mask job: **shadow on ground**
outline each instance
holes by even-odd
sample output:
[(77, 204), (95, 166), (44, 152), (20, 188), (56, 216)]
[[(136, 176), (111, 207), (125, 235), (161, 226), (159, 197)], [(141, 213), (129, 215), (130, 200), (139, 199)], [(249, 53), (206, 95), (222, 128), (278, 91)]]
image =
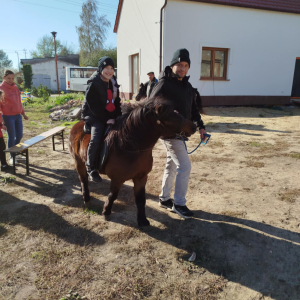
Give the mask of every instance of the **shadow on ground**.
[(295, 116), (300, 116), (300, 106), (272, 106), (268, 107), (264, 106), (255, 106), (245, 107), (247, 108), (239, 106), (237, 107), (234, 106), (230, 107), (204, 107), (204, 115), (209, 116), (230, 117), (253, 118), (262, 118), (266, 117), (269, 118), (273, 118)]
[[(151, 201), (156, 201), (157, 195), (147, 194), (148, 203), (152, 205), (145, 209), (150, 222), (154, 220), (164, 225), (164, 229), (152, 226), (140, 229), (154, 239), (171, 245), (182, 251), (184, 260), (194, 251), (198, 255), (195, 264), (215, 274), (222, 275), (229, 280), (237, 283), (277, 300), (294, 299), (299, 299), (300, 291), (300, 234), (254, 221), (196, 211), (195, 218), (187, 220), (178, 219), (177, 215), (162, 209), (154, 208)], [(104, 238), (86, 229), (72, 226), (60, 216), (51, 211), (47, 205), (30, 203), (19, 199), (0, 190), (0, 203), (2, 207), (0, 215), (0, 223), (8, 223), (12, 225), (20, 224), (32, 230), (42, 229), (47, 232), (52, 233), (72, 244), (84, 245), (89, 244), (104, 244)], [(48, 168), (32, 166), (32, 176), (22, 176), (14, 182), (19, 188), (30, 189), (43, 196), (53, 198), (55, 203), (63, 205), (82, 206), (82, 200), (79, 190), (79, 183), (76, 172), (72, 170), (52, 170)], [(136, 210), (131, 186), (124, 185), (114, 206), (111, 221), (128, 226), (137, 227)], [(99, 185), (90, 185), (91, 194), (101, 195), (101, 199), (93, 197), (91, 203), (95, 206), (102, 206), (109, 191), (109, 181), (105, 180)], [(14, 211), (8, 213), (5, 207), (10, 204), (18, 206)], [(49, 183), (45, 178), (50, 175), (55, 183)], [(5, 234), (6, 230), (0, 226), (0, 235)]]

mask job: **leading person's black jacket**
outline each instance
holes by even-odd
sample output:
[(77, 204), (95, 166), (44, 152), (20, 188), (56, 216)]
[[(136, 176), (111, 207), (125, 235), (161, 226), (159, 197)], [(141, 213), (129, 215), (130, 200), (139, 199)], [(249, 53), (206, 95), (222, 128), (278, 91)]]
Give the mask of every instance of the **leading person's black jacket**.
[(198, 130), (205, 129), (196, 101), (197, 96), (195, 90), (189, 82), (189, 76), (184, 77), (181, 82), (178, 77), (173, 73), (171, 67), (167, 66), (164, 71), (160, 74), (158, 83), (154, 87), (150, 96), (150, 98), (161, 96), (167, 99), (174, 105), (174, 109), (180, 113), (184, 118), (192, 120), (196, 125)]

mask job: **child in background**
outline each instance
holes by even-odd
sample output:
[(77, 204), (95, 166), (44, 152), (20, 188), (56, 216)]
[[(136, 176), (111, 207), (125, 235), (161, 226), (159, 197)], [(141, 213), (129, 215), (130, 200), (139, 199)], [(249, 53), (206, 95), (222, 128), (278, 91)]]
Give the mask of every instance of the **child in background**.
[[(0, 104), (0, 111), (2, 111), (3, 118), (6, 128), (7, 126), (8, 142), (8, 149), (16, 145), (21, 141), (23, 134), (23, 130), (22, 115), (25, 120), (28, 120), (23, 108), (21, 100), (20, 92), (17, 86), (14, 82), (14, 73), (10, 70), (5, 70), (2, 84), (0, 85), (0, 89), (4, 91), (5, 95), (4, 103)], [(16, 163), (20, 159), (25, 159), (21, 156), (16, 156)], [(10, 162), (11, 166), (13, 163), (13, 159), (11, 154)]]
[[(1, 171), (8, 171), (13, 168), (7, 164), (4, 150), (6, 149), (5, 140), (4, 142), (3, 134), (1, 129), (6, 130), (6, 126), (4, 125), (2, 115), (0, 111), (0, 155), (1, 167)], [(4, 93), (1, 89), (0, 92), (0, 106), (4, 101)]]

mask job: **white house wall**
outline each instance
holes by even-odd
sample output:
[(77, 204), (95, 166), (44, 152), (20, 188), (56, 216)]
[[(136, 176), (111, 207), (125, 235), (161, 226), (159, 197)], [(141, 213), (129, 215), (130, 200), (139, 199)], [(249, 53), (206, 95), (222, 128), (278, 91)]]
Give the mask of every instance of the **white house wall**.
[[(275, 12), (262, 10), (186, 1), (169, 0), (165, 10), (164, 35), (164, 47), (163, 66), (168, 65), (175, 50), (179, 48), (188, 48), (191, 58), (190, 79), (193, 86), (197, 87), (202, 96), (235, 96), (239, 95), (278, 96), (291, 96), (291, 91), (296, 57), (300, 55), (300, 38), (299, 40), (300, 15), (296, 14)], [(214, 47), (229, 48), (228, 81), (208, 81), (200, 80), (202, 47)]]
[(139, 81), (140, 83), (148, 81), (147, 73), (150, 71), (154, 71), (156, 75), (158, 75), (159, 69), (159, 57), (160, 21), (160, 9), (163, 5), (165, 1), (163, 0), (124, 0), (123, 3), (117, 31), (118, 63), (118, 82), (121, 86), (120, 89), (128, 98), (128, 93), (132, 92), (130, 61), (130, 56), (139, 52)]
[[(51, 86), (51, 90), (56, 91), (57, 91), (57, 84), (56, 67), (55, 60), (51, 60), (51, 61), (42, 62), (40, 63), (32, 64), (32, 70), (34, 75), (38, 75), (41, 74), (45, 75), (49, 75), (51, 79), (50, 78)], [(66, 67), (71, 67), (75, 65), (66, 62), (58, 61), (58, 78), (65, 77), (66, 73)], [(60, 83), (60, 87), (62, 86)]]

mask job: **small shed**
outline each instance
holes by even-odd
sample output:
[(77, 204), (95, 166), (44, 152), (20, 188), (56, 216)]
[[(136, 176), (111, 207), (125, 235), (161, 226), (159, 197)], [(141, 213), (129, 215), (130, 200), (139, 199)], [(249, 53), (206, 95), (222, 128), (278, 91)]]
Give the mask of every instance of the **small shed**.
[[(46, 86), (53, 91), (57, 91), (57, 79), (56, 68), (55, 57), (45, 57), (43, 58), (21, 59), (21, 64), (30, 64), (32, 67), (33, 77), (32, 81), (34, 88), (41, 84)], [(59, 91), (66, 91), (66, 67), (79, 66), (79, 54), (73, 54), (66, 56), (57, 56), (58, 75), (59, 83)]]

